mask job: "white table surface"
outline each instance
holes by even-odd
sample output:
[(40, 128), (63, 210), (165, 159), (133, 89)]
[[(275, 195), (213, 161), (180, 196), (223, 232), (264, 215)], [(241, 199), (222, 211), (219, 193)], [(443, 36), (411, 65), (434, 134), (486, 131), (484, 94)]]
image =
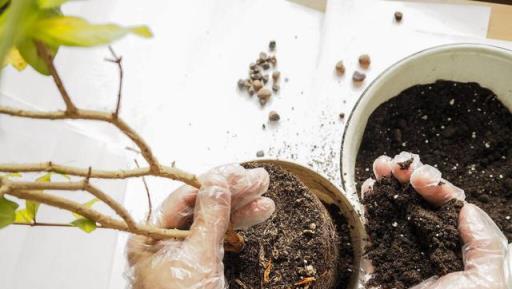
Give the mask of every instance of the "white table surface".
[[(339, 152), (343, 122), (338, 117), (340, 112), (348, 113), (363, 87), (353, 87), (350, 78), (360, 52), (370, 53), (373, 60), (366, 84), (388, 65), (416, 50), (439, 43), (438, 38), (456, 42), (455, 34), (476, 38), (484, 37), (489, 13), (485, 8), (436, 6), (422, 7), (391, 2), (380, 4), (375, 1), (365, 8), (362, 0), (329, 1), (326, 14), (282, 0), (168, 1), (145, 1), (125, 0), (108, 1), (94, 0), (67, 4), (64, 10), (70, 14), (85, 15), (93, 21), (110, 21), (126, 24), (144, 23), (152, 28), (156, 38), (149, 40), (130, 37), (116, 43), (113, 48), (124, 57), (125, 81), (121, 116), (146, 138), (161, 162), (169, 164), (175, 160), (177, 166), (195, 173), (199, 173), (219, 164), (255, 159), (257, 151), (264, 150), (267, 157), (292, 159), (325, 173), (334, 183), (339, 184)], [(84, 49), (68, 49), (61, 50), (56, 61), (72, 97), (80, 107), (110, 110), (114, 107), (117, 84), (116, 67), (102, 60), (109, 53), (106, 48)], [(277, 40), (278, 67), (287, 82), (281, 82), (281, 90), (266, 107), (261, 108), (255, 99), (236, 90), (236, 81), (247, 74), (248, 64), (267, 48), (270, 39)], [(51, 80), (29, 70), (21, 73), (8, 69), (2, 82), (1, 92), (11, 98), (21, 100), (42, 110), (63, 107)], [(125, 266), (123, 254), (126, 234), (116, 234), (118, 238), (115, 245), (103, 246), (111, 252), (95, 281), (86, 282), (90, 277), (72, 273), (80, 269), (97, 268), (93, 259), (84, 259), (74, 267), (60, 270), (58, 276), (73, 276), (74, 288), (125, 288), (126, 282), (122, 276)], [(136, 155), (123, 149), (129, 141), (107, 126), (74, 121), (67, 129), (92, 139), (89, 149), (100, 148), (97, 155), (108, 160), (104, 153), (122, 154), (122, 160), (117, 163), (129, 166)], [(40, 273), (21, 267), (7, 272), (1, 269), (8, 265), (1, 259), (0, 263), (0, 284), (9, 284), (8, 289), (23, 289), (70, 288), (54, 281), (56, 275), (47, 275), (54, 268), (41, 266)], [(140, 180), (130, 180), (120, 186), (126, 186), (126, 191), (118, 196), (137, 218), (142, 218), (146, 210), (145, 194)], [(155, 204), (180, 184), (157, 179), (148, 179)], [(74, 145), (61, 145), (58, 150), (66, 153), (67, 161), (88, 162)], [(94, 251), (100, 246), (95, 236), (83, 235), (79, 248), (85, 253)], [(37, 241), (17, 243), (18, 237), (5, 236), (0, 231), (0, 238), (8, 238), (19, 253), (29, 246), (37, 249)], [(333, 66), (339, 58), (347, 62), (347, 75), (339, 80), (333, 73)], [(392, 12), (398, 7), (405, 10), (403, 28), (392, 23)], [(270, 109), (279, 112), (282, 120), (276, 125), (268, 125), (267, 116)], [(0, 155), (0, 162), (8, 160), (5, 156), (24, 152), (24, 147), (11, 146), (6, 154)], [(48, 256), (36, 250), (30, 251), (39, 264), (44, 263)], [(73, 236), (56, 233), (62, 242), (74, 242)], [(102, 161), (94, 165), (108, 167), (114, 163)], [(53, 259), (65, 258), (64, 254), (58, 252), (52, 255)], [(65, 140), (66, 134), (55, 133), (57, 140)], [(419, 43), (410, 43), (409, 39), (430, 39)], [(402, 49), (393, 49), (397, 43), (406, 43)], [(12, 254), (13, 260), (26, 255)], [(426, 37), (425, 30), (436, 33)], [(4, 123), (16, 120), (0, 118)], [(32, 281), (23, 281), (29, 274)], [(32, 283), (39, 278), (38, 287)], [(100, 149), (107, 142), (108, 149)], [(46, 154), (40, 158), (54, 157)]]

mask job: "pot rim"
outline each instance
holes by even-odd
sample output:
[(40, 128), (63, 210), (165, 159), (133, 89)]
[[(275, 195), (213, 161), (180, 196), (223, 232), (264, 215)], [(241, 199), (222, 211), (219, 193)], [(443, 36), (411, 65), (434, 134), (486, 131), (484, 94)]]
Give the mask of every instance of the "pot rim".
[[(369, 90), (373, 88), (375, 84), (381, 81), (391, 71), (414, 59), (421, 57), (446, 51), (452, 49), (482, 49), (482, 50), (512, 54), (512, 50), (502, 47), (490, 44), (472, 43), (468, 42), (468, 43), (442, 44), (424, 49), (409, 55), (397, 61), (384, 70), (373, 80), (370, 83), (363, 91), (353, 106), (345, 123), (342, 138), (340, 152), (340, 167), (341, 189), (346, 192), (352, 189), (348, 187), (347, 181), (345, 177), (346, 172), (343, 165), (343, 161), (345, 154), (344, 150), (348, 129), (351, 124), (353, 117), (362, 100), (367, 97)], [(360, 196), (356, 190), (356, 194), (360, 199)]]

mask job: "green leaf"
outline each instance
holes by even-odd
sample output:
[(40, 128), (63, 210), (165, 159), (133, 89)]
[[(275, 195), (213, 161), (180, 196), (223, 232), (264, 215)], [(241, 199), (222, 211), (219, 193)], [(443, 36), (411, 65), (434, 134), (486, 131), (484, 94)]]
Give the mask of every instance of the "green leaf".
[(25, 69), (27, 65), (27, 63), (20, 53), (17, 48), (12, 48), (8, 54), (6, 60), (6, 64), (10, 64), (11, 65), (19, 71), (21, 71)]
[(36, 182), (51, 182), (52, 173), (47, 173), (42, 176), (36, 179)]
[(17, 0), (15, 1), (11, 1), (10, 5), (0, 14), (0, 64), (2, 65), (7, 61), (5, 61), (12, 48), (19, 42), (23, 40), (27, 36), (27, 32), (32, 28), (35, 21), (40, 15), (34, 0)]
[(129, 27), (124, 27), (114, 24), (91, 24), (82, 18), (66, 16), (57, 16), (39, 19), (35, 24), (31, 33), (32, 37), (41, 41), (51, 46), (56, 47), (60, 45), (73, 46), (81, 46), (85, 47), (109, 44), (110, 43), (125, 36), (126, 34), (131, 33), (147, 38), (153, 36), (148, 27), (143, 26)]
[(32, 220), (34, 220), (37, 214), (40, 204), (40, 203), (32, 201), (28, 201), (27, 199), (26, 204), (26, 209), (28, 213), (29, 213), (32, 218)]
[(15, 212), (15, 221), (19, 223), (28, 223), (26, 224), (32, 223), (33, 219), (33, 218), (27, 210), (28, 209), (23, 209)]
[(11, 224), (15, 221), (16, 217), (16, 209), (18, 208), (18, 204), (14, 202), (9, 200), (2, 196), (1, 198), (0, 196), (0, 229), (5, 227)]
[[(92, 208), (92, 207), (96, 202), (100, 201), (99, 199), (95, 198), (87, 202), (82, 205), (86, 207), (87, 208)], [(76, 213), (73, 213), (73, 216), (78, 219), (80, 218), (84, 218), (84, 217)]]
[(4, 8), (9, 2), (11, 0), (0, 0), (0, 8)]
[(27, 200), (25, 205), (25, 209), (20, 210), (16, 211), (16, 214), (15, 218), (16, 222), (25, 223), (31, 223), (34, 221), (37, 214), (38, 209), (40, 205), (39, 203)]
[[(49, 70), (44, 60), (40, 57), (38, 53), (37, 48), (33, 40), (29, 39), (26, 39), (18, 43), (17, 47), (21, 55), (26, 62), (38, 72), (44, 75), (50, 75)], [(56, 55), (58, 48), (50, 47), (49, 48), (50, 53), (54, 56)]]
[(71, 223), (72, 226), (80, 228), (83, 231), (87, 233), (90, 233), (96, 229), (96, 227), (97, 227), (95, 222), (85, 218), (82, 218), (75, 220), (72, 222)]
[(68, 1), (66, 0), (37, 0), (38, 4), (40, 8), (45, 9), (54, 8), (62, 5), (64, 3)]

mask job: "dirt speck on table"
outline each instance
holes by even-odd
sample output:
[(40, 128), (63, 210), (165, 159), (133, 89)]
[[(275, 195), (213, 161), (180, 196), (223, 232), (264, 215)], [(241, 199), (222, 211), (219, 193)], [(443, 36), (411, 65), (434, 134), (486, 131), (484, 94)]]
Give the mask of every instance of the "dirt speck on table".
[(363, 73), (358, 71), (355, 71), (353, 74), (352, 78), (354, 82), (363, 82), (365, 80), (366, 76), (367, 75)]
[(342, 75), (345, 73), (345, 66), (342, 60), (341, 60), (337, 62), (335, 66), (335, 71), (336, 69), (337, 74)]
[(399, 11), (396, 11), (394, 14), (395, 21), (397, 22), (401, 22), (403, 18), (403, 13)]
[(370, 57), (368, 54), (362, 54), (361, 56), (360, 54), (358, 61), (361, 67), (362, 67), (366, 69), (369, 67), (371, 62)]

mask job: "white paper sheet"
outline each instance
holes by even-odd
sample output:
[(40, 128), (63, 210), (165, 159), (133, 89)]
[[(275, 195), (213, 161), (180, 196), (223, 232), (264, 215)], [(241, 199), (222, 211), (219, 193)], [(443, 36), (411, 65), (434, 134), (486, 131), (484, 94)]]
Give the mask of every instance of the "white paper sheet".
[[(0, 253), (2, 257), (0, 263), (0, 288), (19, 289), (36, 288), (40, 289), (73, 288), (87, 289), (94, 288), (107, 288), (118, 233), (108, 230), (98, 230), (90, 236), (75, 228), (22, 227), (12, 225), (0, 231)], [(122, 148), (115, 149), (110, 145), (82, 134), (75, 128), (64, 122), (37, 121), (0, 116), (0, 163), (42, 162), (53, 161), (61, 164), (85, 167), (92, 166), (99, 169), (125, 168), (129, 165)], [(69, 223), (74, 219), (71, 213), (42, 205), (39, 210), (37, 218), (39, 222)], [(126, 188), (126, 181), (102, 182), (92, 181), (120, 202), (123, 201)], [(71, 192), (61, 191), (52, 193), (65, 195), (71, 199), (83, 203), (94, 197), (84, 192)], [(23, 103), (1, 94), (0, 104), (23, 108), (27, 107)], [(94, 208), (106, 213), (110, 213), (106, 206), (99, 203)], [(24, 174), (24, 179), (33, 180), (42, 174)], [(67, 181), (62, 177), (54, 174), (53, 181)], [(20, 201), (20, 207), (24, 208), (24, 203)]]
[[(125, 82), (123, 97), (122, 115), (146, 140), (163, 163), (176, 161), (176, 165), (197, 174), (219, 164), (254, 159), (258, 150), (264, 150), (267, 156), (294, 159), (327, 174), (335, 183), (339, 184), (339, 151), (343, 122), (338, 119), (339, 112), (347, 112), (362, 89), (352, 87), (349, 72), (354, 68), (359, 52), (369, 52), (373, 60), (369, 81), (386, 66), (408, 54), (439, 42), (412, 33), (422, 28), (394, 27), (391, 14), (377, 17), (377, 8), (368, 7), (361, 17), (360, 10), (349, 10), (355, 1), (330, 1), (325, 20), (323, 14), (286, 1), (265, 0), (189, 1), (151, 1), (142, 5), (136, 0), (110, 1), (94, 0), (67, 4), (63, 9), (71, 14), (84, 15), (96, 22), (109, 21), (126, 24), (145, 23), (153, 29), (156, 38), (148, 40), (129, 37), (113, 45), (117, 52), (124, 56)], [(56, 60), (71, 95), (81, 107), (110, 110), (115, 106), (117, 75), (116, 67), (102, 60), (109, 54), (105, 47), (86, 50), (62, 48)], [(277, 41), (278, 68), (289, 82), (281, 81), (281, 90), (264, 109), (255, 100), (236, 90), (236, 80), (247, 76), (248, 65), (266, 48), (270, 38)], [(41, 109), (63, 107), (51, 80), (29, 71), (19, 73), (9, 69), (2, 84), (2, 91), (24, 100)], [(100, 276), (95, 286), (81, 287), (119, 289), (127, 285), (121, 274), (125, 270), (124, 247), (127, 235), (121, 234), (117, 242), (110, 271), (96, 263), (92, 258), (82, 260), (82, 265)], [(109, 143), (116, 147), (130, 145), (126, 139), (110, 127), (73, 122), (75, 131)], [(127, 184), (125, 205), (140, 219), (146, 213), (146, 201), (141, 180), (130, 180)], [(149, 179), (150, 189), (156, 205), (178, 184), (163, 180)], [(348, 74), (340, 80), (333, 75), (333, 65), (339, 59), (345, 59)], [(468, 35), (480, 35), (483, 27), (476, 25), (452, 30)], [(61, 285), (80, 276), (62, 277), (48, 275), (50, 285)], [(282, 114), (278, 125), (269, 125), (266, 118), (271, 109)], [(31, 283), (17, 283), (15, 289), (37, 288)], [(59, 272), (65, 276), (75, 271), (72, 267)], [(404, 10), (404, 25), (412, 14)], [(436, 31), (443, 28), (443, 22), (436, 21)], [(480, 17), (480, 10), (471, 12), (472, 17)], [(33, 252), (41, 260), (48, 260), (46, 256)], [(21, 276), (13, 273), (12, 282)], [(93, 244), (91, 248), (100, 248), (101, 244)], [(91, 143), (87, 149), (96, 150)]]

